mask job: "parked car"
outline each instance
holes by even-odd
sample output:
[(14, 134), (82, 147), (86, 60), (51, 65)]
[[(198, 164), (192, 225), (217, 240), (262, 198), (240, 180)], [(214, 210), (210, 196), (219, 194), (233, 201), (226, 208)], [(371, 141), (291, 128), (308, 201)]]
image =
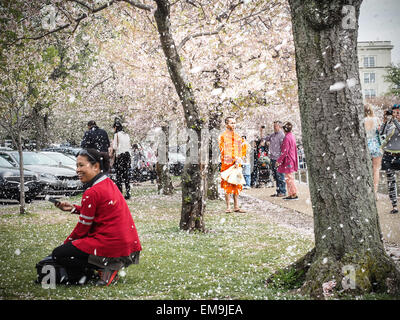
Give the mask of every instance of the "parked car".
[[(17, 200), (18, 202), (20, 199), (20, 170), (4, 159), (5, 158), (0, 157), (0, 198), (5, 199)], [(43, 191), (43, 186), (38, 180), (38, 176), (34, 173), (24, 169), (24, 183), (25, 201), (30, 202)]]
[(40, 153), (45, 155), (45, 156), (49, 157), (57, 162), (59, 165), (67, 167), (73, 169), (71, 170), (76, 170), (76, 161), (71, 158), (71, 157), (59, 152), (47, 151), (40, 151)]
[[(82, 191), (82, 184), (78, 178), (78, 176), (75, 171), (67, 167), (61, 166), (54, 160), (38, 152), (29, 152), (23, 151), (24, 163), (24, 168), (34, 172), (38, 174), (40, 182), (44, 185), (44, 189), (43, 193), (48, 194), (75, 194)], [(1, 151), (0, 156), (12, 163), (15, 167), (19, 167), (19, 155), (17, 151)]]
[(76, 157), (76, 156), (81, 149), (82, 148), (69, 147), (66, 146), (62, 147), (49, 147), (41, 149), (41, 151), (46, 151), (57, 152), (62, 153), (74, 159), (75, 161)]

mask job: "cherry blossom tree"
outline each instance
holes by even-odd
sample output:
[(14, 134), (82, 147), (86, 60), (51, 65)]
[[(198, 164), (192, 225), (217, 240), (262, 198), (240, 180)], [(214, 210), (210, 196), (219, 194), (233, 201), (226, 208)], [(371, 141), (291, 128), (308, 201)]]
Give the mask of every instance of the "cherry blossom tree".
[[(202, 150), (200, 137), (209, 114), (220, 116), (234, 113), (242, 122), (243, 128), (256, 118), (274, 121), (277, 106), (290, 104), (289, 110), (295, 108), (294, 77), (293, 46), (290, 42), (290, 25), (288, 8), (284, 1), (251, 2), (247, 1), (219, 1), (203, 3), (199, 1), (178, 1), (171, 5), (168, 1), (140, 3), (135, 1), (50, 1), (46, 7), (35, 1), (30, 4), (23, 4), (26, 11), (42, 19), (27, 25), (20, 38), (39, 40), (67, 31), (71, 32), (70, 43), (76, 38), (79, 30), (86, 27), (85, 39), (99, 48), (100, 56), (90, 71), (80, 76), (76, 73), (75, 90), (61, 90), (52, 118), (58, 134), (72, 141), (78, 140), (86, 121), (101, 114), (100, 123), (109, 128), (114, 117), (122, 114), (132, 136), (143, 136), (145, 126), (164, 125), (175, 121), (181, 123), (183, 118), (187, 129), (183, 136), (195, 129), (198, 143), (195, 149)], [(205, 173), (207, 162), (200, 165), (187, 164), (193, 167), (183, 180), (189, 183), (183, 187), (182, 206), (182, 216), (195, 217), (199, 227), (187, 227), (197, 229), (204, 229), (202, 220), (205, 202)], [(160, 29), (161, 14), (167, 7), (169, 11), (162, 17), (169, 25), (169, 41), (175, 52), (163, 44), (163, 33)], [(181, 65), (179, 72), (174, 74), (171, 63), (173, 59)], [(215, 186), (215, 166), (210, 165), (214, 170), (209, 184)], [(200, 212), (193, 214), (193, 203)], [(44, 30), (36, 33), (38, 23)], [(68, 132), (75, 132), (74, 137), (68, 136)], [(153, 111), (148, 113), (139, 111), (145, 109)], [(267, 12), (273, 18), (264, 18)], [(188, 189), (192, 190), (190, 195), (185, 193)], [(193, 225), (185, 221), (181, 225)], [(278, 36), (285, 34), (282, 41)], [(272, 32), (273, 25), (278, 31)], [(270, 106), (266, 113), (265, 106)]]
[(43, 56), (43, 51), (36, 46), (24, 45), (20, 45), (22, 46), (10, 48), (6, 51), (2, 50), (0, 54), (0, 128), (11, 138), (13, 143), (18, 149), (20, 161), (20, 213), (25, 213), (24, 171), (23, 160), (23, 141), (32, 124), (32, 118), (35, 112), (45, 112), (51, 104), (51, 95), (46, 84), (46, 78), (53, 65), (50, 60), (44, 61)]
[(364, 113), (358, 66), (357, 49), (358, 18), (362, 0), (346, 1), (289, 0), (296, 51), (296, 65), (304, 148), (310, 175), (310, 193), (313, 206), (314, 220), (315, 248), (293, 266), (300, 278), (304, 277), (303, 291), (320, 298), (324, 297), (324, 287), (328, 286), (335, 292), (348, 292), (357, 294), (375, 291), (395, 294), (400, 291), (400, 273), (392, 259), (385, 253), (373, 189), (370, 158), (367, 150), (363, 117)]

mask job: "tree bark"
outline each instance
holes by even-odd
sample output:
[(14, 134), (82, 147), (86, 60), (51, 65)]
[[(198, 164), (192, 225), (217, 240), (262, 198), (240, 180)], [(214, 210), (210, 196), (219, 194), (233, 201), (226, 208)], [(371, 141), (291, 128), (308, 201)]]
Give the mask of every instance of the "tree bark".
[(211, 115), (209, 121), (209, 133), (210, 131), (209, 148), (208, 166), (207, 175), (207, 198), (211, 200), (219, 200), (218, 182), (217, 180), (219, 172), (219, 164), (215, 161), (215, 157), (216, 157), (219, 151), (218, 146), (218, 137), (215, 133), (219, 132), (221, 125), (221, 113), (217, 111)]
[(162, 140), (164, 150), (163, 151), (166, 157), (165, 161), (160, 161), (162, 162), (157, 161), (156, 167), (157, 179), (158, 190), (159, 194), (168, 195), (173, 195), (174, 189), (169, 171), (168, 163), (169, 163), (168, 153), (169, 147), (169, 130), (167, 126), (162, 126), (163, 136), (163, 142)]
[[(382, 292), (400, 292), (400, 274), (392, 259), (387, 256), (384, 249), (373, 190), (371, 162), (367, 149), (364, 121), (363, 103), (359, 78), (357, 51), (358, 18), (362, 0), (349, 1), (289, 0), (291, 12), (296, 53), (296, 66), (300, 109), (304, 148), (310, 175), (310, 192), (314, 218), (315, 247), (302, 290), (315, 297), (323, 297), (322, 284), (331, 281), (336, 281), (335, 291), (340, 291), (344, 289), (356, 294), (375, 291)], [(354, 285), (350, 288), (344, 285), (348, 279), (346, 270), (354, 270)], [(347, 19), (354, 19), (353, 24)]]
[[(170, 16), (170, 4), (168, 0), (154, 0), (157, 4), (157, 8), (154, 14), (158, 30), (163, 51), (165, 55), (168, 68), (171, 78), (181, 102), (183, 108), (188, 132), (194, 133), (194, 137), (190, 135), (188, 136), (197, 141), (189, 141), (196, 145), (199, 153), (201, 150), (201, 130), (203, 126), (203, 122), (200, 117), (200, 113), (196, 103), (191, 85), (187, 80), (171, 31)], [(202, 168), (198, 156), (197, 160), (187, 156), (182, 175), (182, 204), (180, 226), (181, 229), (191, 231), (196, 230), (205, 231), (204, 219), (205, 199), (204, 182)]]
[(24, 171), (23, 152), (21, 134), (19, 131), (17, 134), (17, 147), (19, 155), (20, 162), (19, 166), (20, 176), (20, 198), (19, 200), (20, 214), (25, 214), (26, 212), (25, 197), (25, 192), (24, 185), (25, 187)]

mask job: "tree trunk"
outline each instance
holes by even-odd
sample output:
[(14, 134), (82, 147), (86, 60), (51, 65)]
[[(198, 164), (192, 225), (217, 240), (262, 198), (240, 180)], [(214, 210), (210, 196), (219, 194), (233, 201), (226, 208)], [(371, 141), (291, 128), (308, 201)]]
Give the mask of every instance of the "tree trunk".
[[(362, 0), (348, 1), (289, 0), (291, 12), (296, 53), (296, 66), (298, 81), (299, 99), (304, 148), (310, 175), (310, 190), (314, 219), (315, 249), (307, 271), (302, 291), (316, 297), (323, 297), (322, 285), (329, 281), (335, 281), (334, 291), (346, 289), (350, 293), (358, 294), (375, 291), (382, 292), (400, 292), (400, 275), (393, 261), (385, 254), (373, 190), (371, 162), (367, 149), (364, 125), (364, 115), (357, 56), (357, 40), (359, 11)], [(354, 282), (350, 287), (346, 284), (349, 279), (348, 270), (353, 270)]]
[[(170, 4), (168, 0), (154, 0), (157, 4), (157, 8), (154, 14), (160, 38), (161, 43), (171, 78), (183, 107), (188, 132), (195, 133), (193, 138), (198, 140), (191, 142), (198, 146), (196, 150), (201, 151), (201, 130), (203, 126), (203, 122), (200, 118), (200, 114), (194, 96), (191, 85), (187, 80), (170, 28)], [(197, 161), (191, 157), (186, 157), (186, 161), (184, 167), (182, 175), (182, 203), (180, 229), (192, 231), (197, 230), (204, 231), (205, 229), (203, 218), (205, 209), (204, 180), (202, 175), (200, 161), (198, 156)]]
[(169, 163), (168, 153), (169, 149), (169, 130), (167, 126), (162, 126), (163, 136), (163, 150), (161, 151), (165, 154), (162, 155), (166, 157), (165, 161), (158, 161), (156, 165), (157, 180), (158, 190), (159, 194), (168, 195), (173, 195), (174, 189), (169, 171), (168, 163)]
[(216, 133), (220, 131), (221, 123), (221, 113), (217, 111), (210, 116), (209, 123), (209, 130), (210, 134), (209, 145), (209, 156), (208, 160), (207, 181), (207, 198), (211, 200), (219, 200), (218, 182), (217, 180), (219, 172), (219, 165), (217, 159), (217, 155), (219, 151), (218, 144), (218, 137)]
[(20, 210), (20, 214), (24, 214), (26, 213), (25, 202), (25, 192), (24, 188), (25, 186), (24, 175), (24, 171), (22, 143), (21, 136), (19, 132), (18, 134), (16, 143), (18, 150), (20, 162), (19, 166), (20, 176), (20, 200), (19, 198), (20, 206), (19, 204)]

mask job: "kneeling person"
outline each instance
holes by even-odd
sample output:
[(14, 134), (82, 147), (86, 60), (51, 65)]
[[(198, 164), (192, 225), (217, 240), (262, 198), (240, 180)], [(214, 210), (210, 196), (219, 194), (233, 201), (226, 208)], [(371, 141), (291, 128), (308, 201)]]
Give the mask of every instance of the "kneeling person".
[(101, 153), (93, 149), (79, 151), (77, 158), (77, 167), (76, 171), (80, 180), (86, 189), (82, 196), (81, 205), (73, 205), (67, 202), (59, 202), (55, 204), (59, 209), (79, 215), (79, 220), (75, 228), (62, 245), (53, 250), (52, 256), (54, 261), (66, 269), (70, 275), (82, 273), (87, 268), (98, 268), (100, 280), (96, 284), (103, 285), (109, 285), (117, 276), (120, 269), (138, 261), (141, 246), (136, 228), (129, 208), (122, 194), (113, 181), (104, 174), (109, 168), (109, 158), (107, 153)]

